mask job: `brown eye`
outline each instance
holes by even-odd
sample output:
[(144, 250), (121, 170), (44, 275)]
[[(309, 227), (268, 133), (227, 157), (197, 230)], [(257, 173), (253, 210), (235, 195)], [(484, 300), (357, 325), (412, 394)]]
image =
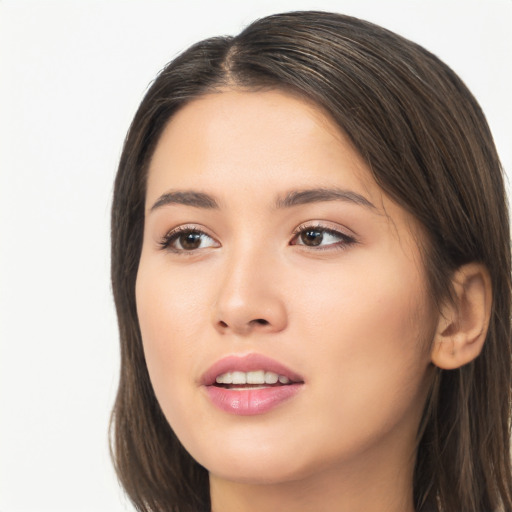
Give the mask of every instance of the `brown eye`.
[(300, 239), (303, 245), (312, 246), (317, 246), (321, 244), (324, 236), (322, 231), (316, 230), (307, 230), (300, 233)]
[(305, 227), (301, 229), (299, 228), (291, 242), (291, 245), (295, 245), (313, 248), (318, 251), (322, 250), (343, 249), (358, 242), (352, 237), (339, 231), (318, 226)]
[(160, 244), (163, 249), (178, 253), (190, 252), (201, 249), (215, 247), (220, 247), (219, 243), (207, 234), (199, 230), (193, 229), (179, 228), (164, 236)]
[(182, 249), (187, 250), (192, 250), (197, 249), (201, 246), (202, 238), (201, 233), (195, 232), (188, 232), (180, 235), (177, 240)]

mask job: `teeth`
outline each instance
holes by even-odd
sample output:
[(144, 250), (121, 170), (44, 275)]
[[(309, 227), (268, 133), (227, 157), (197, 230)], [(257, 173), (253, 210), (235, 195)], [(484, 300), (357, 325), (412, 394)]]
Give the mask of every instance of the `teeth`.
[(247, 384), (246, 373), (238, 371), (236, 371), (232, 373), (232, 383), (235, 384)]
[(246, 379), (248, 384), (264, 384), (265, 382), (265, 372), (262, 370), (258, 371), (255, 371), (247, 372), (247, 376)]
[(278, 374), (271, 372), (265, 372), (265, 383), (268, 384), (274, 384), (278, 382), (278, 378), (279, 378)]
[(216, 377), (216, 383), (221, 384), (227, 383), (226, 381), (225, 383), (225, 379), (227, 375), (228, 374), (223, 374)]
[(228, 372), (216, 377), (216, 383), (221, 384), (235, 384), (239, 385), (244, 384), (252, 384), (259, 385), (266, 384), (270, 385), (278, 382), (282, 384), (286, 384), (290, 383), (290, 379), (283, 375), (279, 375), (273, 372), (261, 370), (245, 372), (238, 371)]

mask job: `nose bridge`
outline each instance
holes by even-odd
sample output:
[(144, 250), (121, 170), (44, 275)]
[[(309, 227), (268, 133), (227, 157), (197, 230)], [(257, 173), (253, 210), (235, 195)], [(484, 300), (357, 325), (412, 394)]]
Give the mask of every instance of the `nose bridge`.
[(219, 282), (214, 310), (214, 321), (216, 328), (224, 332), (235, 332), (239, 334), (246, 334), (255, 330), (278, 331), (285, 327), (287, 322), (285, 304), (276, 279), (278, 270), (276, 256), (269, 247), (252, 239), (239, 242), (229, 250), (222, 269), (223, 275)]

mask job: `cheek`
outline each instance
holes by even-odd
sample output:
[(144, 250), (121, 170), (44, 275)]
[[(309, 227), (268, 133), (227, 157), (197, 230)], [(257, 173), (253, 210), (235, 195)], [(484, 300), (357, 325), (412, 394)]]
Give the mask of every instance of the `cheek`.
[[(204, 280), (201, 280), (199, 273), (171, 271), (165, 263), (165, 257), (162, 262), (155, 261), (155, 256), (146, 262), (143, 254), (139, 268), (136, 284), (136, 300), (138, 317), (142, 333), (143, 342), (154, 347), (159, 350), (172, 350), (188, 346), (192, 341), (197, 340), (197, 335), (203, 327), (208, 317), (206, 301), (207, 291)], [(174, 340), (180, 340), (179, 344), (170, 342)]]
[(208, 316), (205, 306), (204, 290), (188, 280), (179, 281), (179, 275), (170, 276), (164, 266), (146, 265), (142, 258), (137, 278), (136, 289), (136, 298), (137, 310), (147, 367), (157, 398), (165, 410), (165, 404), (174, 397), (176, 389), (182, 375), (192, 375), (191, 370), (197, 359), (197, 350), (204, 335), (204, 329)]
[(433, 309), (429, 302), (426, 282), (415, 263), (399, 254), (382, 254), (377, 258), (372, 255), (361, 252), (346, 261), (345, 265), (333, 266), (327, 272), (315, 274), (313, 290), (301, 285), (294, 290), (293, 295), (297, 307), (301, 312), (299, 318), (304, 320), (303, 327), (319, 334), (325, 332), (331, 339), (338, 338), (340, 350), (362, 350), (366, 347), (375, 350), (401, 351), (430, 336), (434, 319)]
[(154, 265), (154, 260), (148, 263), (142, 258), (137, 278), (136, 289), (137, 310), (147, 368), (156, 398), (168, 422), (184, 446), (194, 454), (201, 455), (205, 449), (198, 449), (208, 437), (204, 431), (211, 423), (211, 411), (199, 406), (204, 400), (197, 381), (205, 364), (202, 358), (208, 351), (211, 341), (208, 336), (211, 330), (210, 322), (211, 306), (209, 299), (211, 292), (211, 284), (201, 272), (170, 272), (165, 264)]
[(323, 372), (310, 371), (320, 383), (318, 397), (319, 409), (329, 408), (333, 413), (333, 431), (348, 422), (358, 430), (367, 426), (389, 428), (406, 414), (421, 414), (426, 387), (427, 371), (430, 362), (429, 347), (435, 328), (435, 316), (429, 302), (423, 277), (419, 274), (415, 266), (393, 255), (385, 266), (383, 257), (380, 265), (368, 265), (363, 261), (325, 277), (324, 282), (317, 280), (320, 289), (325, 291), (316, 294), (315, 300), (302, 296), (303, 321), (301, 331), (309, 333), (307, 337), (310, 341), (308, 358)]

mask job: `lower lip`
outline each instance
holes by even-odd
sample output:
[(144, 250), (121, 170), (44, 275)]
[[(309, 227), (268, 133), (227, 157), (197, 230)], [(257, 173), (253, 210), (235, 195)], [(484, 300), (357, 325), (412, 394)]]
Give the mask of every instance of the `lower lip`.
[(245, 416), (263, 414), (277, 407), (294, 396), (300, 391), (302, 384), (299, 383), (258, 389), (236, 390), (214, 386), (215, 385), (206, 386), (206, 391), (210, 399), (216, 407), (228, 413)]

